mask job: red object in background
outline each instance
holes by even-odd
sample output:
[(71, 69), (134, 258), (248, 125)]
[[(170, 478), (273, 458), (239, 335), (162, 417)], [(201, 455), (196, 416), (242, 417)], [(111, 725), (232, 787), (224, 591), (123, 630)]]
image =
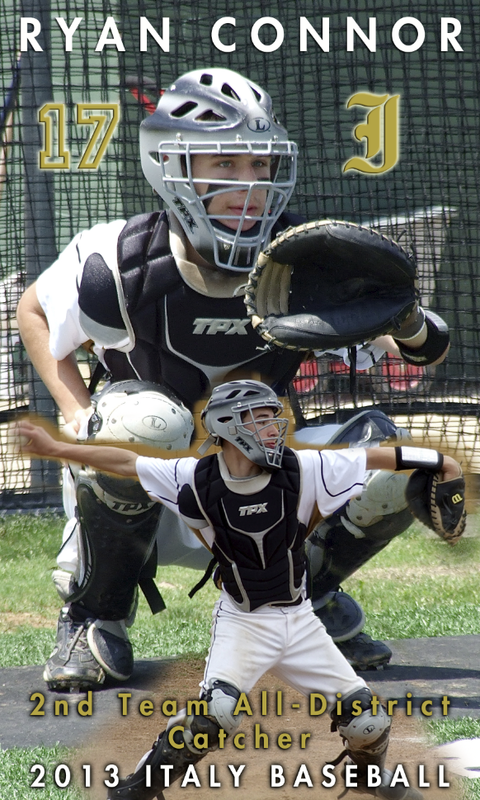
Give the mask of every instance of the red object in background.
[[(394, 392), (401, 392), (416, 391), (426, 376), (425, 368), (408, 364), (399, 357), (387, 353), (375, 366), (375, 376), (380, 375), (385, 383), (385, 389)], [(301, 364), (299, 372), (292, 382), (296, 391), (299, 395), (312, 393), (317, 386), (320, 375), (325, 376), (326, 370), (330, 375), (349, 376), (349, 368), (341, 358), (333, 358), (326, 364), (324, 355), (319, 366), (319, 360), (310, 360)], [(361, 370), (357, 375), (368, 374)]]
[(299, 370), (299, 374), (293, 379), (293, 385), (297, 394), (307, 394), (314, 391), (315, 387), (317, 386), (319, 373), (317, 360), (312, 360), (301, 363)]
[(425, 375), (425, 368), (412, 365), (405, 362), (399, 357), (388, 354), (381, 362), (382, 370), (382, 374), (386, 379), (391, 390), (397, 392), (406, 392), (416, 390), (421, 383)]

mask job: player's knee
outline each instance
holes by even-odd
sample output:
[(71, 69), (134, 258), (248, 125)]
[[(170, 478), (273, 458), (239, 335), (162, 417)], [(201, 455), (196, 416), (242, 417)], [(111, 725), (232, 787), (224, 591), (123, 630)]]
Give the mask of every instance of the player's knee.
[(369, 473), (361, 495), (350, 500), (341, 518), (344, 527), (355, 536), (376, 543), (387, 542), (403, 532), (412, 523), (412, 515), (409, 509), (405, 494), (408, 477), (401, 473), (394, 473), (381, 470), (377, 470)]
[(202, 693), (202, 699), (206, 700), (208, 704), (208, 714), (215, 719), (220, 727), (229, 735), (236, 730), (240, 722), (241, 714), (234, 715), (234, 711), (241, 693), (236, 687), (229, 683), (224, 681), (214, 679), (210, 681)]
[(334, 730), (338, 730), (345, 743), (346, 749), (353, 752), (362, 751), (366, 753), (375, 754), (383, 752), (386, 748), (390, 731), (391, 721), (384, 708), (380, 704), (375, 707), (375, 714), (372, 708), (372, 693), (368, 687), (364, 687), (342, 699), (342, 713), (337, 715), (336, 710), (331, 712), (331, 716)]
[[(239, 725), (241, 714), (234, 716), (234, 711), (241, 693), (236, 687), (224, 681), (212, 680), (204, 690), (199, 701), (195, 701), (197, 713), (189, 714), (185, 708), (169, 720), (167, 731), (178, 728), (173, 734), (176, 744), (180, 747), (182, 743), (193, 753), (202, 755), (211, 750), (215, 750), (218, 746), (218, 738), (219, 730), (223, 729), (227, 735), (231, 734)], [(202, 710), (207, 713), (198, 713)]]

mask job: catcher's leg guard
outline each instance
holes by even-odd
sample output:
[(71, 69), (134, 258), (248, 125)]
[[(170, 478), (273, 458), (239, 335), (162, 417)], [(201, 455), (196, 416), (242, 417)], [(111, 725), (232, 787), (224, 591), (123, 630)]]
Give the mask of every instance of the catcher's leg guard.
[[(350, 762), (357, 766), (355, 781), (358, 785), (352, 790), (362, 793), (368, 792), (384, 800), (421, 800), (421, 794), (415, 790), (404, 786), (389, 787), (392, 775), (391, 771), (384, 769), (390, 733), (391, 721), (382, 705), (378, 705), (374, 714), (372, 710), (372, 693), (367, 686), (342, 699), (341, 715), (335, 710), (331, 712), (332, 730), (338, 730), (346, 749), (334, 763), (338, 763), (343, 756), (348, 756)], [(382, 780), (379, 785), (373, 785)]]
[(118, 479), (88, 469), (80, 471), (76, 481), (76, 490), (83, 554), (84, 574), (75, 587), (68, 601), (88, 610), (96, 618), (107, 620), (122, 620), (128, 617), (134, 607), (137, 587), (143, 570), (153, 551), (155, 540), (155, 533), (162, 506), (150, 500), (140, 485), (134, 481)]
[(228, 734), (235, 730), (241, 717), (234, 718), (233, 712), (240, 694), (236, 687), (222, 681), (212, 681), (198, 703), (205, 702), (206, 714), (187, 715), (185, 709), (170, 720), (166, 730), (159, 737), (151, 749), (142, 759), (133, 774), (120, 781), (117, 787), (110, 790), (108, 796), (109, 800), (163, 800), (163, 790), (183, 775), (189, 766), (198, 762), (209, 752), (218, 748), (218, 733), (221, 728)]
[[(411, 524), (413, 518), (404, 495), (408, 478), (403, 474), (376, 470), (369, 473), (362, 494), (352, 500), (313, 531), (307, 543), (307, 556), (309, 560), (312, 585), (312, 602), (316, 613), (349, 662), (358, 670), (381, 666), (391, 660), (391, 650), (382, 642), (377, 642), (361, 632), (364, 622), (362, 610), (352, 598), (337, 591), (341, 582), (355, 572)], [(406, 440), (407, 432), (397, 429), (393, 422), (381, 411), (367, 410), (357, 415), (339, 429), (329, 443), (334, 444), (350, 443), (359, 446), (372, 446), (388, 439)]]
[[(129, 677), (133, 668), (133, 651), (126, 632), (125, 621), (135, 607), (138, 583), (152, 560), (152, 571), (145, 583), (147, 587), (153, 583), (156, 561), (154, 550), (155, 532), (162, 507), (150, 501), (143, 489), (136, 482), (119, 480), (88, 469), (81, 469), (76, 479), (76, 487), (82, 556), (82, 574), (76, 582), (65, 584), (64, 590), (68, 593), (68, 605), (63, 609), (59, 619), (56, 646), (45, 667), (44, 676), (50, 688), (86, 686), (93, 688), (103, 683), (106, 673), (118, 681)], [(85, 659), (89, 661), (87, 674)]]
[(386, 547), (390, 541), (408, 528), (413, 520), (405, 495), (405, 491), (408, 479), (405, 474), (375, 470), (369, 473), (361, 495), (353, 499), (344, 507), (318, 526), (309, 537), (307, 548), (312, 579), (312, 595), (314, 599), (322, 597), (328, 592), (336, 589), (340, 583), (356, 571), (371, 558)]

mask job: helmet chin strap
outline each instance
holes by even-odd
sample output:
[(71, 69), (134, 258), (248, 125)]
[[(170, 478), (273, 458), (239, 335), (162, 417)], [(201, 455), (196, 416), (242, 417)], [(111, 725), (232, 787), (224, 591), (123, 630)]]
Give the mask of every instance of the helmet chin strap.
[(202, 456), (210, 449), (210, 447), (217, 444), (217, 437), (209, 435), (205, 441), (197, 448), (197, 452)]

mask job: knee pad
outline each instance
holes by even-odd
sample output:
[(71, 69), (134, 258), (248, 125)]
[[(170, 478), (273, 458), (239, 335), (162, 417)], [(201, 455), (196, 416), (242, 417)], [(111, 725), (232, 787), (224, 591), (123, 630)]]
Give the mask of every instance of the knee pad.
[(376, 470), (369, 473), (365, 482), (363, 491), (360, 495), (351, 499), (340, 516), (340, 520), (346, 529), (356, 538), (365, 539), (375, 542), (387, 542), (401, 533), (413, 522), (413, 516), (409, 509), (405, 494), (408, 476), (403, 473)]
[(134, 380), (128, 380), (112, 383), (91, 399), (95, 410), (88, 422), (87, 439), (105, 443), (134, 442), (165, 450), (188, 449), (194, 432), (194, 423), (192, 414), (181, 401), (163, 387), (150, 382)]
[[(127, 618), (134, 607), (138, 585), (152, 553), (155, 543), (156, 527), (163, 507), (151, 501), (137, 482), (118, 479), (87, 469), (80, 470), (76, 480), (76, 492), (83, 565), (83, 575), (68, 600), (87, 610), (98, 619), (118, 620)], [(147, 590), (154, 577), (149, 573), (146, 579)]]
[[(377, 470), (369, 473), (361, 495), (349, 501), (340, 517), (345, 528), (356, 538), (365, 538), (375, 541), (389, 540), (405, 530), (414, 519), (408, 509), (405, 493), (408, 475)], [(411, 440), (410, 433), (405, 429), (399, 428), (382, 412), (376, 409), (367, 409), (354, 416), (341, 427), (330, 440), (328, 444), (342, 444), (347, 443), (351, 446), (371, 447), (388, 440), (397, 442)]]
[[(209, 752), (218, 749), (218, 736), (220, 725), (208, 716), (201, 714), (192, 714), (188, 715), (185, 708), (174, 717), (170, 718), (167, 727), (167, 733), (173, 728), (179, 726), (183, 727), (183, 732), (174, 732), (180, 745), (182, 738), (185, 745), (185, 749), (191, 753), (200, 756), (204, 756)], [(200, 749), (196, 747), (194, 741), (197, 734), (207, 735), (208, 747)]]
[(370, 689), (364, 687), (342, 699), (342, 714), (338, 715), (335, 710), (331, 712), (332, 728), (339, 731), (348, 753), (354, 756), (359, 753), (375, 756), (379, 756), (385, 753), (388, 743), (391, 721), (383, 706), (379, 705), (376, 710), (376, 714), (373, 714), (371, 706), (372, 696)]
[[(168, 721), (167, 731), (177, 726), (183, 727), (183, 740), (188, 750), (192, 753), (204, 755), (210, 751), (218, 748), (218, 733), (221, 728), (229, 735), (239, 726), (241, 714), (234, 717), (233, 712), (236, 706), (240, 693), (236, 687), (224, 681), (212, 680), (202, 694), (198, 703), (206, 703), (207, 714), (198, 713), (188, 715), (185, 708)], [(198, 749), (194, 743), (194, 739), (197, 734), (208, 735), (208, 748)]]
[(310, 574), (312, 578), (312, 598), (316, 599), (337, 588), (348, 577), (388, 545), (390, 541), (408, 528), (412, 523), (413, 517), (406, 500), (405, 493), (408, 476), (403, 474), (377, 470), (369, 473), (362, 494), (352, 499), (341, 509), (319, 525), (312, 533), (306, 544), (306, 552), (310, 567)]
[(224, 681), (218, 680), (212, 680), (207, 687), (202, 693), (202, 698), (208, 701), (208, 712), (217, 722), (219, 726), (229, 735), (237, 728), (240, 723), (242, 714), (232, 715), (240, 696), (240, 691), (234, 686)]

